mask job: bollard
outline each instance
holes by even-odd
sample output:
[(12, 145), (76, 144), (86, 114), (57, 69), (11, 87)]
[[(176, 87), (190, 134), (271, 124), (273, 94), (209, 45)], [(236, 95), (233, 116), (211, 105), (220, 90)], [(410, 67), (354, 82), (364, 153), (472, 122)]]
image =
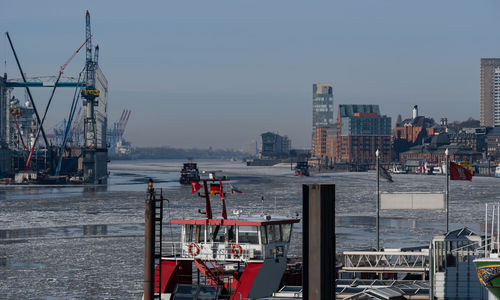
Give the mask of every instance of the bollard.
[(153, 182), (150, 177), (148, 185), (148, 194), (145, 201), (145, 222), (144, 245), (144, 300), (153, 300), (154, 292), (154, 233), (154, 193)]
[(335, 290), (336, 268), (335, 258), (336, 254), (335, 243), (336, 239), (335, 234), (335, 185), (331, 184), (303, 184), (303, 250), (303, 299), (335, 299)]

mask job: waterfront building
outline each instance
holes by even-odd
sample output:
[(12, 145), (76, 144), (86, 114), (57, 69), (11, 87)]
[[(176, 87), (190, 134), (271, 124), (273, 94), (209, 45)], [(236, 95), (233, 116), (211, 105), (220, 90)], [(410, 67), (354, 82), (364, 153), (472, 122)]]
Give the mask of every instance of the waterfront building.
[(312, 127), (313, 129), (311, 140), (311, 147), (313, 156), (320, 158), (324, 156), (326, 152), (326, 130), (335, 126), (334, 115), (333, 85), (329, 83), (318, 83), (313, 85)]
[(486, 137), (487, 151), (488, 156), (497, 160), (500, 160), (500, 127), (496, 127), (491, 129), (488, 133)]
[(432, 118), (427, 118), (424, 116), (418, 116), (418, 106), (414, 105), (412, 113), (412, 118), (405, 119), (400, 123), (396, 124), (394, 132), (394, 138), (397, 139), (406, 140), (410, 144), (421, 144), (423, 139), (427, 138), (426, 137), (434, 135), (436, 131), (435, 122)]
[(500, 126), (500, 58), (481, 58), (480, 83), (480, 125), (492, 127), (495, 126)]
[(422, 145), (417, 145), (412, 147), (407, 151), (400, 153), (400, 159), (401, 163), (408, 165), (409, 162), (418, 162), (418, 165), (423, 165), (425, 162), (438, 165), (445, 161), (446, 158), (444, 150), (449, 149), (449, 157), (450, 161), (460, 162), (472, 164), (482, 159), (482, 153), (475, 151), (468, 147), (455, 144), (450, 144), (448, 137), (444, 134), (433, 137), (433, 141), (430, 143)]
[(285, 157), (289, 156), (291, 146), (291, 142), (287, 136), (282, 136), (278, 134), (270, 132), (265, 133), (261, 134), (262, 141), (261, 152), (261, 156), (264, 158), (274, 158)]
[(487, 149), (486, 139), (487, 127), (481, 127), (479, 128), (464, 128), (457, 133), (449, 133), (448, 135), (450, 143), (454, 143), (465, 146), (470, 148), (474, 151), (481, 152), (485, 152)]
[(391, 159), (391, 118), (380, 114), (379, 105), (353, 105), (341, 104), (338, 109), (337, 120), (336, 157), (335, 162), (362, 163), (371, 163), (375, 162), (375, 153), (378, 148), (380, 152), (380, 157), (383, 162)]
[[(400, 153), (406, 151), (413, 146), (422, 144), (425, 139), (437, 133), (440, 129), (432, 118), (427, 118), (418, 114), (418, 106), (414, 105), (412, 112), (412, 117), (398, 122), (395, 125), (393, 140), (394, 159), (398, 159)], [(447, 124), (446, 118), (441, 121), (441, 127), (446, 128)]]

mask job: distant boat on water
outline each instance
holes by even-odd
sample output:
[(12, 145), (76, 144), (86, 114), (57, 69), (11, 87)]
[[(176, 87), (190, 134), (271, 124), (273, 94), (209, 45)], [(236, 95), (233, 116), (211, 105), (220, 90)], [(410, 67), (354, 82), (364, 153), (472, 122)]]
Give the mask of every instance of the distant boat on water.
[(191, 182), (196, 182), (200, 180), (200, 176), (199, 171), (197, 167), (197, 164), (192, 162), (191, 158), (188, 162), (183, 164), (183, 167), (181, 171), (180, 182), (182, 184), (191, 184)]
[(393, 164), (391, 168), (389, 170), (391, 173), (396, 174), (406, 174), (407, 172), (408, 171), (404, 169), (401, 165)]

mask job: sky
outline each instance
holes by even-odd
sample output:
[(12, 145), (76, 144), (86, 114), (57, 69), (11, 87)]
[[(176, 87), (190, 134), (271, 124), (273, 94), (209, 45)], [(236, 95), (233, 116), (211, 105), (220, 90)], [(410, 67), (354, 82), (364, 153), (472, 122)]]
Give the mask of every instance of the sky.
[[(479, 118), (480, 78), (480, 57), (500, 57), (500, 2), (495, 0), (476, 1), (448, 0), (435, 1), (367, 0), (331, 1), (256, 0), (252, 1), (187, 1), (0, 1), (0, 32), (9, 32), (27, 77), (58, 74), (59, 68), (85, 40), (85, 10), (91, 11), (92, 43), (100, 46), (99, 63), (109, 82), (108, 112), (110, 124), (118, 120), (124, 108), (132, 111), (124, 136), (136, 146), (166, 146), (184, 148), (240, 149), (258, 139), (261, 133), (270, 131), (289, 136), (294, 148), (310, 148), (312, 124), (312, 83), (327, 82), (334, 84), (335, 104), (378, 104), (382, 113), (396, 119), (399, 113), (403, 118), (410, 117), (413, 105), (419, 105), (419, 114), (439, 119), (446, 116), (449, 121)], [(72, 89), (58, 89), (47, 117), (47, 127), (55, 126), (68, 115), (73, 93)], [(0, 36), (0, 73), (8, 72), (8, 78), (20, 78), (19, 73), (5, 35)], [(85, 54), (82, 50), (65, 70), (64, 76), (76, 76), (84, 66)], [(44, 107), (49, 97), (50, 89), (33, 89), (37, 107)], [(15, 93), (22, 97), (23, 91), (16, 88)]]

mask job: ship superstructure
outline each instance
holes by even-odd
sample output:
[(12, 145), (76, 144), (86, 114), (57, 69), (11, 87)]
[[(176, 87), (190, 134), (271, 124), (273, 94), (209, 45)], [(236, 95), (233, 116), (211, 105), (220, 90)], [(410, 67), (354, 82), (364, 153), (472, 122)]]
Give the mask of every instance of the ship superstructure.
[(181, 184), (191, 184), (191, 182), (196, 182), (200, 180), (200, 174), (196, 163), (192, 162), (191, 158), (188, 162), (183, 164), (183, 168), (181, 170), (181, 175), (179, 180)]
[[(206, 199), (205, 218), (181, 219), (170, 220), (171, 226), (181, 226), (180, 241), (164, 243), (161, 264), (161, 285), (159, 290), (156, 286), (156, 293), (182, 295), (188, 297), (198, 297), (203, 290), (211, 290), (213, 294), (219, 295), (231, 299), (240, 299), (268, 297), (277, 291), (286, 268), (287, 257), (293, 226), (300, 219), (266, 216), (244, 217), (240, 215), (241, 211), (235, 211), (234, 217), (228, 218), (226, 210), (224, 185), (229, 183), (229, 178), (211, 178), (192, 183), (193, 194), (201, 190), (198, 195)], [(210, 195), (216, 195), (222, 202), (222, 211), (220, 217), (213, 217)]]

